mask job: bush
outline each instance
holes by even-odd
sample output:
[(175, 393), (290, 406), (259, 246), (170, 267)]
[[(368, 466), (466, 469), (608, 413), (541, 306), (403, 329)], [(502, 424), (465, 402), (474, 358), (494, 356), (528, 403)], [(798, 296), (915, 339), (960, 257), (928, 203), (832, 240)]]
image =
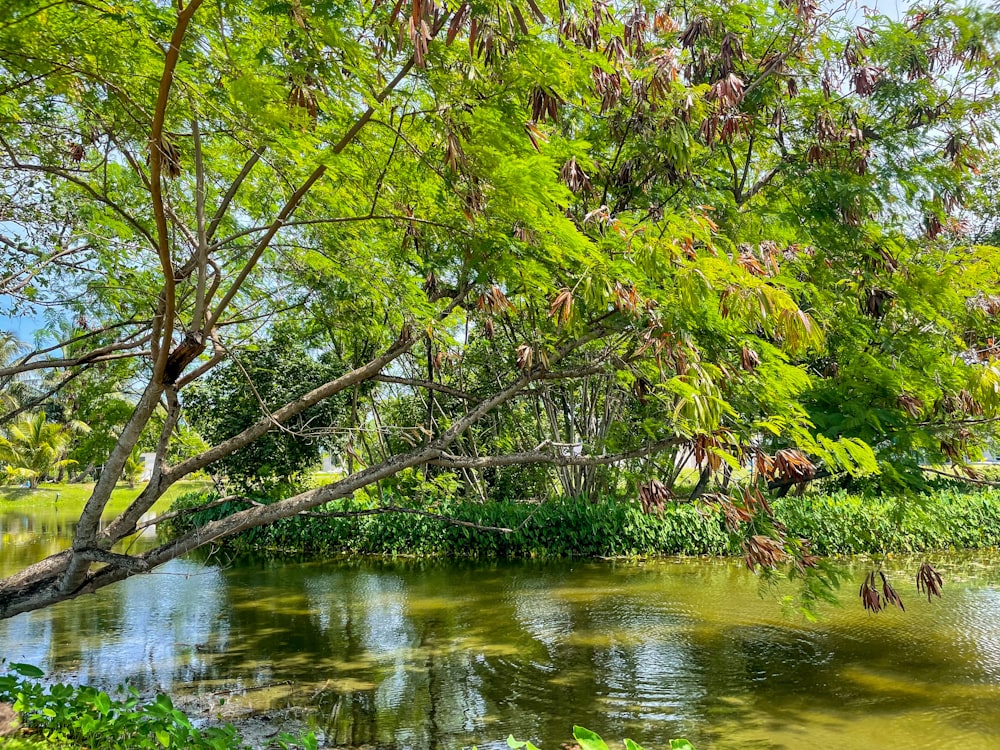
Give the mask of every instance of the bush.
[(32, 680), (43, 676), (41, 670), (25, 664), (10, 664), (11, 673), (0, 677), (0, 700), (12, 703), (25, 725), (39, 733), (50, 743), (86, 746), (95, 750), (126, 748), (190, 748), (194, 750), (234, 750), (243, 746), (232, 726), (196, 729), (184, 713), (174, 708), (168, 696), (158, 695), (152, 702), (142, 703), (135, 691), (127, 691), (125, 700), (114, 700), (106, 693), (91, 687), (56, 684), (48, 688)]
[[(181, 750), (240, 750), (244, 746), (233, 725), (200, 729), (193, 726), (187, 715), (174, 707), (170, 698), (162, 694), (144, 703), (133, 689), (120, 688), (125, 698), (118, 700), (93, 687), (56, 684), (46, 687), (35, 680), (44, 676), (41, 670), (30, 664), (8, 664), (9, 673), (0, 676), (0, 702), (12, 703), (24, 726), (42, 739), (19, 737), (0, 739), (0, 748), (19, 749), (81, 747), (90, 750), (130, 750), (174, 748)], [(296, 747), (314, 750), (318, 744), (312, 733), (299, 737), (285, 733), (277, 738), (278, 745), (286, 750)]]
[[(406, 500), (388, 493), (384, 502), (415, 512), (381, 513), (372, 499), (360, 492), (357, 498), (330, 504), (321, 510), (336, 514), (369, 511), (371, 515), (348, 517), (296, 517), (248, 531), (223, 542), (230, 552), (275, 552), (327, 556), (339, 554), (441, 556), (472, 558), (508, 558), (581, 556), (712, 555), (740, 554), (738, 538), (727, 532), (719, 514), (710, 508), (687, 504), (669, 505), (661, 516), (645, 515), (635, 502), (603, 497), (595, 502), (554, 498), (541, 504), (512, 502), (472, 503), (450, 499), (443, 493), (421, 494), (421, 499)], [(954, 548), (984, 548), (1000, 546), (1000, 490), (967, 491), (945, 486), (929, 494), (894, 499), (850, 494), (845, 491), (779, 499), (774, 505), (777, 518), (787, 526), (789, 535), (809, 539), (815, 552), (825, 555), (923, 551)], [(248, 506), (241, 500), (175, 519), (164, 525), (174, 535)], [(177, 500), (174, 509), (200, 505), (214, 498), (210, 495), (189, 494)], [(511, 534), (452, 524), (420, 513), (429, 513), (480, 526), (513, 529)]]
[(1000, 490), (992, 488), (973, 490), (942, 485), (929, 493), (900, 497), (881, 497), (851, 494), (841, 491), (826, 494), (783, 498), (774, 504), (779, 519), (786, 524), (791, 534), (809, 539), (815, 551), (825, 555), (894, 552), (918, 552), (940, 549), (990, 548), (1000, 545)]

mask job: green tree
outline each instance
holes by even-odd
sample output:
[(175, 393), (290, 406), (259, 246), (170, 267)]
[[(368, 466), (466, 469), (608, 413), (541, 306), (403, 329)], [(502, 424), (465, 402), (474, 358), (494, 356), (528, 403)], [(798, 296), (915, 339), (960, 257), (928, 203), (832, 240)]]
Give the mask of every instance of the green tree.
[(3, 464), (7, 482), (27, 482), (33, 488), (56, 471), (74, 463), (65, 457), (75, 434), (85, 432), (88, 428), (80, 423), (61, 424), (48, 421), (44, 413), (40, 412), (21, 419), (8, 426), (0, 440), (0, 460)]
[[(0, 379), (0, 408), (6, 413), (18, 408), (27, 397), (29, 389), (23, 378), (19, 378), (15, 373)], [(12, 333), (0, 331), (0, 366), (9, 367), (14, 364), (18, 354), (23, 353), (24, 345)]]
[[(0, 376), (57, 371), (56, 388), (82, 370), (126, 362), (138, 392), (78, 525), (72, 551), (40, 562), (0, 584), (0, 617), (42, 607), (147, 569), (214, 539), (324, 505), (410, 470), (468, 473), (470, 489), (498, 468), (618, 466), (650, 510), (669, 497), (673, 457), (689, 453), (733, 519), (767, 508), (758, 493), (769, 483), (802, 483), (818, 472), (903, 471), (921, 449), (966, 460), (983, 436), (975, 426), (997, 414), (993, 359), (973, 364), (956, 355), (987, 343), (993, 312), (976, 306), (972, 286), (996, 287), (988, 250), (968, 245), (955, 222), (976, 149), (990, 137), (997, 101), (997, 13), (942, 3), (902, 20), (823, 13), (815, 3), (754, 1), (621, 8), (587, 2), (346, 4), (319, 0), (267, 5), (245, 2), (47, 4), (26, 0), (0, 28), (0, 211), (19, 233), (4, 239), (4, 287), (12, 308), (44, 305), (72, 323), (74, 337), (26, 354)], [(174, 482), (248, 448), (327, 399), (344, 399), (348, 476), (266, 506), (240, 511), (137, 557), (109, 553)], [(182, 459), (171, 458), (186, 399), (199, 380), (282, 325), (295, 325), (335, 354), (345, 371), (300, 396), (272, 404), (247, 428)], [(140, 442), (157, 446), (153, 476), (132, 505), (103, 528), (100, 520), (115, 483)], [(807, 551), (772, 524), (771, 542), (743, 523), (752, 564), (809, 563)], [(419, 408), (395, 410), (408, 423), (386, 424), (382, 408), (389, 393)], [(587, 484), (581, 469), (562, 478), (570, 489)], [(564, 409), (587, 389), (587, 411)], [(752, 476), (730, 480), (747, 463)]]
[[(231, 354), (232, 359), (214, 370), (184, 396), (184, 409), (192, 425), (203, 438), (213, 444), (222, 442), (240, 434), (276, 408), (294, 400), (342, 374), (344, 368), (328, 356), (316, 357), (300, 345), (279, 334), (260, 344)], [(277, 480), (288, 480), (319, 464), (321, 446), (335, 449), (338, 445), (335, 431), (342, 423), (345, 410), (345, 397), (328, 399), (305, 410), (254, 442), (208, 466), (207, 471), (219, 471), (238, 487), (269, 484)]]

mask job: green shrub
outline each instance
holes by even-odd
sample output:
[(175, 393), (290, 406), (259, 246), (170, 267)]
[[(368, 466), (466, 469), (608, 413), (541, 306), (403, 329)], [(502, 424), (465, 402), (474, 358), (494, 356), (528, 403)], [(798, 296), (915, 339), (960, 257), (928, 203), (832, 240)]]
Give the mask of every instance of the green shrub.
[(815, 551), (823, 555), (898, 552), (918, 552), (940, 549), (990, 548), (1000, 545), (1000, 490), (989, 488), (975, 490), (940, 487), (929, 493), (898, 497), (879, 497), (849, 494), (845, 491), (783, 498), (775, 503), (776, 514), (793, 535), (809, 538)]
[[(133, 689), (121, 689), (123, 697), (120, 701), (93, 687), (56, 684), (46, 687), (36, 680), (45, 676), (41, 670), (31, 665), (14, 663), (8, 665), (9, 673), (0, 676), (0, 702), (12, 703), (24, 726), (37, 734), (34, 738), (20, 737), (0, 739), (0, 748), (20, 749), (85, 747), (91, 750), (131, 750), (175, 748), (179, 750), (238, 750), (244, 746), (234, 727), (230, 725), (200, 729), (193, 726), (186, 714), (174, 707), (170, 698), (162, 694), (149, 701), (142, 701)], [(315, 750), (317, 743), (312, 733), (300, 738), (283, 733), (277, 740), (282, 748), (300, 747)]]
[[(739, 540), (727, 531), (717, 510), (693, 504), (670, 504), (662, 515), (645, 515), (636, 502), (609, 498), (592, 501), (556, 498), (540, 504), (512, 502), (471, 503), (449, 499), (444, 492), (408, 500), (386, 493), (385, 503), (480, 526), (514, 529), (509, 533), (472, 528), (413, 513), (383, 513), (354, 517), (295, 517), (245, 532), (224, 542), (230, 553), (273, 552), (327, 556), (339, 554), (441, 556), (473, 558), (504, 558), (580, 556), (603, 557), (662, 555), (713, 555), (740, 554)], [(790, 536), (809, 539), (815, 552), (825, 555), (925, 551), (939, 549), (986, 548), (1000, 546), (1000, 490), (987, 488), (977, 492), (942, 486), (929, 494), (890, 498), (850, 494), (845, 491), (783, 498), (773, 503), (777, 517), (787, 528)], [(174, 535), (248, 506), (241, 500), (172, 520), (166, 527)], [(378, 504), (367, 496), (331, 503), (321, 510), (341, 514), (376, 509)], [(213, 498), (209, 495), (187, 495), (175, 502), (174, 509), (204, 504)]]

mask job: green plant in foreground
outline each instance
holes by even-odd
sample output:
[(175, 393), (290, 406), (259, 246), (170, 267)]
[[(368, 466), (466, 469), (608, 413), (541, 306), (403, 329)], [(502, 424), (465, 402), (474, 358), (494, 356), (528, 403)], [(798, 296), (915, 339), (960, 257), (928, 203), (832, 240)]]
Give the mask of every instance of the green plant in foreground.
[(243, 746), (234, 728), (230, 725), (201, 729), (195, 728), (185, 713), (175, 708), (167, 695), (158, 695), (151, 701), (143, 702), (133, 689), (128, 689), (123, 700), (113, 699), (105, 692), (92, 687), (55, 684), (47, 688), (33, 680), (45, 676), (41, 669), (27, 664), (12, 663), (8, 665), (9, 673), (0, 677), (0, 701), (10, 702), (21, 716), (24, 725), (36, 731), (47, 741), (56, 745), (85, 746), (93, 750), (136, 750), (148, 748), (182, 748), (192, 750), (236, 750)]
[[(581, 750), (609, 750), (608, 746), (598, 734), (580, 726), (573, 726), (573, 736)], [(511, 750), (539, 750), (533, 743), (526, 741), (517, 741), (510, 735), (506, 743)], [(670, 741), (670, 750), (694, 750), (693, 745), (685, 739), (675, 739)], [(627, 750), (643, 750), (643, 748), (631, 739), (625, 738), (624, 743)]]

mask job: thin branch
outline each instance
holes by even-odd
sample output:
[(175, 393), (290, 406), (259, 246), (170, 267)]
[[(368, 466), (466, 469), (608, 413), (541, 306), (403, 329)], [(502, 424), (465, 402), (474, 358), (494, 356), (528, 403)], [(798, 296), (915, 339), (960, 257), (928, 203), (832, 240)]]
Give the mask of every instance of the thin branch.
[(235, 179), (230, 185), (208, 227), (206, 234), (207, 241), (211, 241), (224, 218), (230, 204), (241, 186), (263, 154), (266, 147), (260, 146), (254, 152)]
[(477, 396), (453, 387), (430, 381), (411, 378), (383, 375), (378, 375), (371, 379), (377, 382), (403, 385), (441, 392), (461, 399), (473, 401), (478, 400)]
[(975, 478), (958, 474), (954, 474), (929, 467), (921, 467), (922, 471), (942, 476), (950, 479), (974, 484), (983, 486), (1000, 487), (1000, 481), (996, 481), (979, 478)]
[(386, 514), (390, 513), (415, 515), (440, 521), (452, 525), (483, 531), (506, 533), (513, 533), (522, 528), (528, 519), (516, 528), (483, 525), (446, 516), (441, 514), (410, 508), (395, 506), (381, 506), (376, 508), (348, 511), (303, 511), (295, 515), (304, 517), (327, 518), (351, 518)]
[(244, 499), (241, 495), (228, 495), (200, 505), (168, 512), (157, 516), (153, 518), (135, 525), (134, 531), (138, 532), (146, 528), (152, 527), (171, 519), (184, 516), (211, 509), (232, 501)]
[(89, 364), (78, 369), (75, 369), (61, 380), (54, 386), (44, 393), (33, 398), (21, 404), (15, 409), (0, 416), (0, 425), (5, 424), (25, 412), (31, 411), (38, 406), (60, 391), (67, 385), (88, 370)]
[(157, 244), (150, 232), (122, 207), (92, 186), (85, 180), (70, 174), (61, 169), (44, 165), (21, 163), (12, 149), (4, 139), (0, 138), (0, 143), (4, 148), (11, 160), (11, 168), (15, 170), (31, 171), (54, 175), (81, 188), (90, 194), (98, 202), (114, 211), (118, 216), (131, 226), (155, 249)]
[(191, 332), (200, 330), (205, 308), (206, 281), (208, 254), (208, 236), (205, 221), (205, 175), (199, 123), (195, 116), (192, 120), (196, 178), (196, 230), (197, 244), (195, 264), (196, 280), (196, 297), (191, 319), (190, 328)]
[[(469, 235), (469, 231), (465, 228), (436, 221), (407, 216), (392, 214), (366, 214), (364, 215), (290, 221), (284, 222), (283, 227), (290, 227), (329, 224), (334, 224), (370, 221), (395, 221), (426, 225), (446, 229), (452, 232)], [(212, 244), (212, 249), (224, 246), (242, 237), (269, 229), (271, 225), (244, 228)]]
[(21, 373), (50, 367), (54, 369), (68, 367), (76, 367), (84, 364), (88, 364), (140, 357), (148, 357), (150, 353), (147, 349), (133, 352), (121, 352), (96, 356), (87, 356), (76, 359), (53, 360), (48, 362), (33, 363), (17, 368), (7, 368), (0, 372), (0, 376)]
[(74, 367), (91, 363), (138, 356), (146, 353), (141, 351), (131, 352), (123, 351), (142, 346), (151, 338), (147, 335), (136, 341), (125, 341), (98, 348), (78, 357), (64, 358), (20, 363), (0, 369), (0, 378), (41, 369), (52, 369)]
[(612, 454), (584, 455), (573, 455), (571, 450), (561, 450), (548, 441), (535, 450), (503, 455), (471, 457), (444, 453), (430, 464), (451, 468), (471, 468), (478, 469), (501, 466), (536, 464), (548, 464), (558, 466), (591, 466), (606, 465), (643, 457), (675, 447), (685, 441), (679, 438), (665, 439), (636, 449)]

